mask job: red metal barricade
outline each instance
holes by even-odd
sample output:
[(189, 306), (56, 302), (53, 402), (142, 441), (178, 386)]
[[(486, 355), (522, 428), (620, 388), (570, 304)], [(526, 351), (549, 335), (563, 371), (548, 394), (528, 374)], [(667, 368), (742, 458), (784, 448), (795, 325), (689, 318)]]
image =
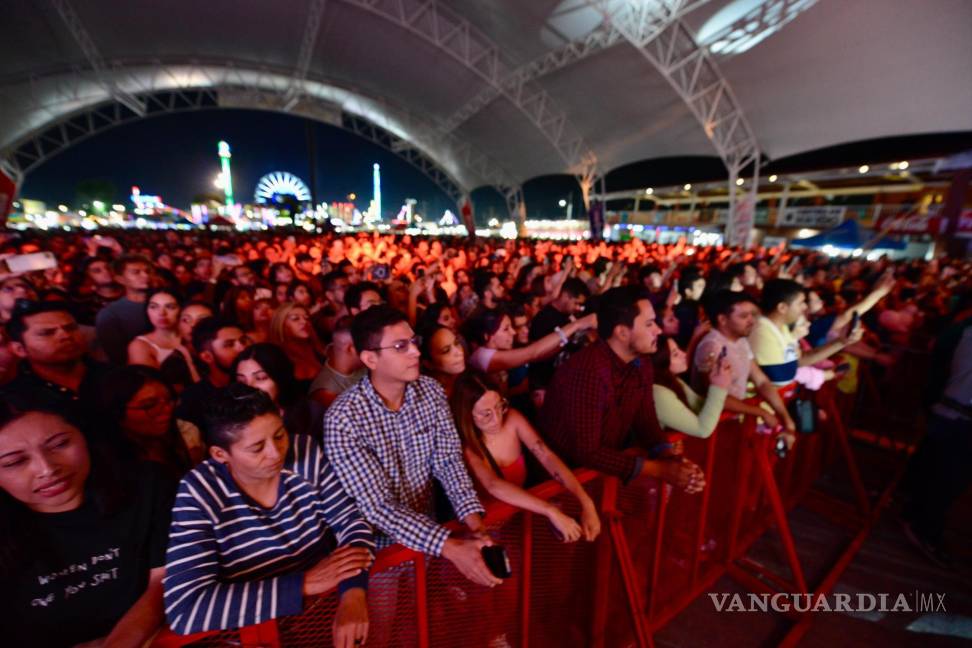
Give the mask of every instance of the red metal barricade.
[[(704, 469), (708, 485), (701, 494), (690, 495), (648, 478), (625, 484), (585, 468), (577, 473), (602, 513), (602, 533), (596, 542), (565, 544), (557, 540), (545, 518), (499, 503), (490, 506), (485, 522), (510, 555), (515, 574), (501, 586), (489, 590), (469, 582), (445, 559), (427, 557), (397, 545), (380, 552), (372, 569), (369, 595), (370, 631), (368, 645), (381, 647), (474, 646), (650, 646), (654, 634), (726, 573), (754, 591), (810, 592), (787, 520), (787, 509), (806, 501), (857, 532), (851, 544), (815, 591), (828, 592), (862, 542), (889, 492), (873, 506), (862, 484), (841, 412), (832, 392), (823, 391), (816, 397), (828, 420), (816, 434), (802, 436), (785, 460), (775, 457), (769, 436), (758, 434), (753, 418), (726, 416), (709, 440), (684, 438), (685, 455)], [(165, 631), (155, 641), (156, 648), (239, 646), (292, 647), (329, 646), (336, 596), (310, 598), (303, 614), (236, 630), (181, 637)], [(811, 489), (822, 467), (837, 456), (846, 462), (856, 501), (840, 503)], [(771, 527), (779, 539), (790, 573), (776, 574), (746, 558), (752, 544)], [(578, 503), (557, 484), (549, 481), (531, 490), (536, 496), (554, 501), (569, 514), (579, 516)], [(810, 616), (794, 616), (795, 627), (787, 641), (794, 642), (807, 630)]]

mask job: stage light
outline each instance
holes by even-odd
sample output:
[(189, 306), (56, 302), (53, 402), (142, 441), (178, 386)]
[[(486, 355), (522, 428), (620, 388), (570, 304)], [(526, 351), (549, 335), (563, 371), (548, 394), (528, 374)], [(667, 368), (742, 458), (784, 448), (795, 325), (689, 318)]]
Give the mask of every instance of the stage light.
[(870, 169), (870, 168), (867, 164), (860, 166), (858, 170), (860, 174), (867, 174)]

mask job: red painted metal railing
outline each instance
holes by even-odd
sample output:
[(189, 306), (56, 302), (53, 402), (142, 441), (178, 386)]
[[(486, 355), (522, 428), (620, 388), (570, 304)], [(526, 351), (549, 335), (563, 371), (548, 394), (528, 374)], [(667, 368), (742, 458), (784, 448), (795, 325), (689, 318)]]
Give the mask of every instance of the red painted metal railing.
[[(580, 645), (596, 647), (625, 645), (652, 646), (652, 636), (725, 573), (756, 592), (829, 592), (865, 537), (890, 492), (890, 487), (874, 506), (864, 489), (835, 395), (826, 388), (816, 398), (828, 421), (816, 434), (802, 435), (785, 460), (774, 456), (770, 437), (757, 433), (755, 421), (747, 417), (725, 417), (709, 440), (684, 438), (685, 455), (704, 468), (708, 485), (701, 494), (690, 495), (653, 480), (643, 478), (626, 485), (585, 468), (576, 474), (599, 505), (603, 523), (601, 536), (593, 543), (560, 544), (545, 519), (500, 502), (490, 506), (485, 522), (510, 554), (514, 575), (498, 588), (488, 589), (469, 583), (447, 561), (395, 546), (380, 552), (373, 567), (369, 594), (370, 632), (368, 645), (383, 647)], [(236, 646), (295, 647), (331, 645), (331, 627), (337, 599), (332, 595), (308, 600), (304, 613), (234, 630), (182, 637), (166, 631), (155, 640), (156, 648)], [(809, 588), (787, 520), (787, 511), (799, 502), (825, 514), (836, 523), (851, 527), (858, 534), (814, 591)], [(822, 466), (838, 456), (846, 463), (855, 498), (852, 503), (837, 501), (810, 488)], [(746, 556), (754, 541), (772, 526), (779, 538), (790, 573), (776, 574)], [(577, 503), (559, 485), (549, 481), (531, 490), (537, 497), (558, 502), (569, 514), (579, 515)], [(813, 617), (793, 615), (794, 626), (786, 641), (793, 646), (805, 632)]]

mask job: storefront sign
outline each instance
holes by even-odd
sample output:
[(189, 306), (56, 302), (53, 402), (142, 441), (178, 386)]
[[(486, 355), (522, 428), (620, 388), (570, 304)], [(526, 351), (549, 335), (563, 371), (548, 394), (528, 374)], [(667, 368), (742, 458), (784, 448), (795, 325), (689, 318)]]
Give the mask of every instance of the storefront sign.
[(903, 211), (881, 214), (875, 227), (877, 231), (892, 234), (912, 234), (916, 235), (927, 234), (937, 234), (944, 231), (944, 223), (938, 214), (939, 210), (935, 209), (922, 214), (910, 211)]
[(826, 229), (835, 227), (843, 222), (846, 210), (845, 206), (817, 206), (813, 207), (788, 207), (778, 216), (776, 226), (783, 227)]

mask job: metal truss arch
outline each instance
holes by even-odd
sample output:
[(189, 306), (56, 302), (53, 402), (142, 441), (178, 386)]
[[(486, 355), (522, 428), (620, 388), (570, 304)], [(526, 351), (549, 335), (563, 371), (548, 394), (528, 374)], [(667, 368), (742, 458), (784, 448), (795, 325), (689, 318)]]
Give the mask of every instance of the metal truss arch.
[[(237, 107), (289, 112), (351, 130), (366, 136), (410, 162), (439, 185), (452, 199), (471, 186), (492, 185), (503, 188), (514, 184), (509, 174), (490, 158), (458, 136), (439, 137), (431, 124), (382, 98), (320, 78), (307, 78), (295, 102), (292, 94), (293, 78), (286, 69), (255, 68), (245, 62), (226, 62), (156, 59), (145, 61), (115, 61), (109, 64), (115, 83), (146, 104), (146, 114), (217, 107)], [(118, 103), (90, 73), (74, 70), (23, 81), (21, 97), (28, 99), (26, 118), (8, 137), (0, 152), (19, 173), (31, 170), (53, 154), (110, 124), (117, 125), (140, 116), (125, 105)], [(362, 126), (365, 122), (373, 124), (378, 130)]]
[[(196, 89), (186, 88), (175, 91), (163, 91), (138, 96), (145, 108), (144, 113), (139, 115), (125, 105), (111, 99), (66, 117), (44, 128), (22, 142), (5, 156), (5, 165), (13, 172), (23, 177), (39, 165), (63, 151), (89, 138), (112, 128), (144, 119), (171, 113), (225, 108), (220, 101), (220, 88), (209, 87)], [(399, 156), (427, 177), (457, 205), (465, 191), (463, 185), (426, 154), (411, 146), (399, 146), (400, 139), (395, 134), (360, 116), (342, 111), (340, 127)], [(233, 88), (222, 88), (224, 92), (239, 91)]]
[[(506, 98), (529, 119), (555, 149), (569, 170), (573, 171), (585, 157), (594, 154), (569, 122), (566, 113), (546, 91), (529, 81), (509, 85), (502, 82), (510, 78), (512, 68), (500, 55), (501, 48), (467, 20), (437, 0), (339, 0), (346, 4), (360, 8), (395, 24), (438, 48), (484, 81), (500, 95)], [(445, 135), (450, 131), (442, 130), (440, 134)]]
[[(646, 3), (626, 2), (621, 11), (607, 12), (605, 0), (593, 0), (607, 20), (616, 27), (630, 44), (637, 49), (670, 84), (702, 126), (706, 135), (729, 170), (731, 176), (738, 176), (743, 169), (757, 160), (760, 153), (757, 140), (728, 82), (722, 74), (707, 48), (699, 44), (681, 16), (680, 8), (687, 4), (684, 0), (669, 0), (658, 5)], [(660, 30), (654, 28), (662, 20), (666, 25)], [(664, 16), (676, 16), (668, 20)]]
[[(611, 22), (607, 20), (582, 38), (572, 41), (533, 60), (517, 68), (500, 82), (500, 86), (511, 89), (537, 80), (556, 71), (570, 66), (582, 60), (625, 41), (624, 34)], [(490, 86), (481, 91), (442, 122), (441, 131), (450, 133), (477, 114), (499, 96), (499, 89), (495, 86)], [(649, 26), (658, 34), (673, 21), (691, 12), (710, 0), (696, 0), (690, 3), (679, 4), (669, 13), (662, 14)]]

